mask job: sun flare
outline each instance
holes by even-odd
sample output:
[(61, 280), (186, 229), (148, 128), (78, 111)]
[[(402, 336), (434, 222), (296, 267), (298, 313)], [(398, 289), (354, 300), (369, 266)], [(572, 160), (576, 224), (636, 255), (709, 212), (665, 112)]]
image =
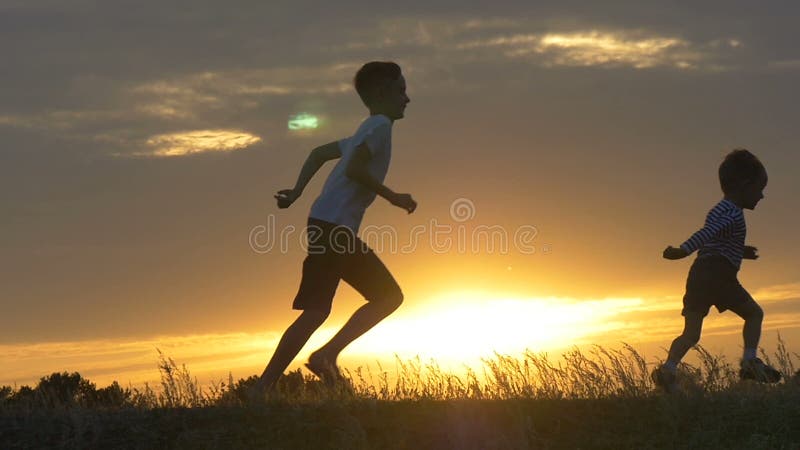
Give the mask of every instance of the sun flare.
[(405, 315), (400, 315), (379, 325), (371, 332), (368, 338), (353, 344), (353, 352), (377, 355), (396, 354), (402, 358), (420, 356), (449, 361), (472, 362), (494, 353), (513, 354), (529, 349), (536, 352), (563, 348), (582, 343), (584, 339), (615, 326), (609, 319), (623, 311), (639, 307), (642, 303), (642, 299), (619, 299), (579, 300), (549, 297), (545, 298), (499, 297), (492, 293), (476, 292), (454, 292), (429, 300), (429, 306)]

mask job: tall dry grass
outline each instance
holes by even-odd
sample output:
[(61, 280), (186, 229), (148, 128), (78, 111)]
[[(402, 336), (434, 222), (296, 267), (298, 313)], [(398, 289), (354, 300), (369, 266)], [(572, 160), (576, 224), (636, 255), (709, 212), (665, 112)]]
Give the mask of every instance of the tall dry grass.
[[(593, 399), (649, 397), (659, 392), (650, 377), (650, 371), (662, 361), (648, 361), (632, 346), (624, 344), (618, 350), (595, 345), (587, 350), (571, 349), (556, 359), (545, 353), (526, 351), (519, 356), (498, 354), (483, 359), (479, 372), (469, 368), (459, 375), (443, 370), (434, 360), (423, 362), (419, 358), (404, 360), (398, 358), (393, 373), (378, 364), (343, 370), (347, 384), (331, 390), (313, 377), (298, 370), (285, 374), (274, 391), (264, 399), (271, 401), (305, 403), (330, 400), (356, 400), (363, 399), (385, 401), (430, 400)], [(7, 386), (0, 387), (0, 409), (23, 405), (29, 408), (92, 407), (94, 403), (86, 399), (99, 398), (93, 393), (112, 388), (113, 401), (99, 402), (106, 406), (145, 408), (192, 408), (253, 403), (252, 388), (257, 378), (219, 380), (203, 387), (185, 365), (181, 365), (159, 351), (157, 367), (160, 375), (160, 385), (121, 389), (118, 384), (99, 390), (87, 380), (75, 380), (76, 389), (66, 394), (55, 389), (52, 377), (63, 378), (66, 374), (42, 378), (38, 386), (15, 389)], [(698, 346), (694, 348), (699, 365), (680, 364), (679, 379), (685, 393), (714, 393), (754, 384), (738, 380), (738, 364)], [(789, 351), (779, 335), (777, 347), (771, 355), (761, 349), (761, 358), (783, 372), (784, 384), (796, 382), (795, 369), (800, 355)]]
[[(404, 360), (397, 358), (394, 371), (385, 370), (380, 364), (343, 370), (348, 385), (333, 389), (325, 388), (312, 375), (305, 375), (299, 370), (286, 374), (267, 400), (304, 403), (327, 400), (365, 399), (382, 401), (431, 400), (592, 399), (627, 398), (644, 398), (660, 393), (650, 377), (651, 370), (663, 361), (649, 361), (632, 346), (624, 344), (618, 350), (595, 345), (587, 350), (575, 348), (554, 359), (546, 353), (526, 351), (520, 355), (495, 354), (482, 360), (482, 365), (477, 371), (470, 368), (458, 375), (444, 370), (433, 360), (425, 362), (418, 358)], [(679, 377), (683, 393), (713, 393), (753, 385), (738, 378), (738, 361), (733, 362), (720, 355), (712, 354), (700, 345), (694, 348), (698, 365), (683, 363), (679, 366)], [(761, 358), (783, 372), (784, 384), (796, 383), (795, 368), (800, 355), (788, 351), (779, 335), (777, 347), (771, 355), (761, 349)], [(217, 400), (228, 404), (244, 398), (245, 388), (255, 383), (255, 377), (237, 382), (216, 383), (213, 390)], [(169, 373), (162, 365), (162, 374)]]
[(398, 360), (394, 370), (365, 366), (344, 372), (349, 382), (331, 390), (298, 370), (285, 374), (274, 392), (260, 399), (252, 393), (256, 378), (222, 380), (202, 386), (186, 367), (159, 353), (159, 385), (123, 389), (117, 384), (99, 389), (76, 373), (52, 374), (33, 387), (0, 387), (0, 448), (160, 448), (223, 449), (237, 448), (460, 449), (595, 448), (611, 449), (692, 448), (800, 449), (800, 387), (794, 374), (798, 358), (780, 339), (776, 350), (761, 357), (781, 370), (786, 380), (774, 386), (739, 381), (737, 364), (700, 347), (695, 348), (698, 364), (679, 367), (683, 388), (677, 395), (661, 395), (648, 376), (658, 361), (648, 361), (630, 345), (615, 349), (596, 346), (587, 350), (573, 349), (556, 358), (528, 351), (516, 356), (496, 354), (483, 360), (481, 368), (457, 375), (444, 370), (434, 361)]

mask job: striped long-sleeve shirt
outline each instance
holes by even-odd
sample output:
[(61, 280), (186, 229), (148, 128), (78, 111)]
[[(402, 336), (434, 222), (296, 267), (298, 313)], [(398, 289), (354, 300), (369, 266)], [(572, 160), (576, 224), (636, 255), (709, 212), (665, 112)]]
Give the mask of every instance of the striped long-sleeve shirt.
[(707, 255), (720, 255), (726, 258), (738, 269), (741, 265), (746, 234), (746, 224), (742, 209), (728, 199), (723, 199), (708, 213), (704, 227), (695, 233), (685, 242), (681, 246), (688, 254), (698, 250), (699, 257)]

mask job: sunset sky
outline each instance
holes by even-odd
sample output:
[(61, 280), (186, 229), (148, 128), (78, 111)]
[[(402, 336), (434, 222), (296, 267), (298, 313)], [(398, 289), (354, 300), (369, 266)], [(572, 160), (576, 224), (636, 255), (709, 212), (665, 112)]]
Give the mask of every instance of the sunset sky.
[[(800, 59), (799, 3), (786, 1), (618, 2), (559, 1), (531, 2), (342, 2), (264, 1), (175, 3), (7, 0), (0, 3), (0, 48), (5, 57), (0, 76), (0, 385), (30, 383), (53, 371), (76, 371), (99, 383), (155, 380), (157, 348), (201, 377), (246, 376), (261, 372), (281, 332), (298, 313), (291, 310), (304, 255), (298, 235), (332, 163), (324, 167), (292, 208), (278, 211), (272, 193), (291, 186), (312, 147), (350, 135), (367, 113), (350, 84), (356, 69), (367, 60), (395, 60), (404, 68), (411, 104), (393, 130), (393, 158), (386, 184), (396, 191), (411, 193), (420, 205), (412, 216), (378, 198), (367, 213), (363, 225), (393, 226), (401, 248), (417, 230), (450, 225), (444, 237), (456, 242), (481, 227), (504, 231), (510, 239), (518, 229), (536, 230), (532, 250), (438, 247), (427, 232), (407, 251), (385, 248), (379, 254), (402, 286), (406, 301), (398, 312), (345, 352), (343, 364), (418, 356), (470, 362), (492, 352), (551, 351), (587, 344), (635, 343), (654, 361), (682, 327), (680, 298), (691, 260), (665, 261), (660, 253), (667, 244), (678, 245), (702, 225), (706, 212), (721, 198), (715, 171), (722, 157), (733, 147), (746, 147), (763, 159), (770, 181), (758, 209), (746, 212), (749, 244), (759, 247), (761, 260), (745, 262), (739, 278), (766, 310), (764, 345), (771, 350), (779, 329), (791, 351), (800, 351), (800, 242), (797, 238), (800, 155), (797, 151)], [(710, 313), (702, 343), (736, 356), (740, 348), (738, 317)], [(361, 302), (356, 292), (342, 284), (331, 317), (292, 367), (335, 330)], [(264, 251), (265, 230), (279, 233), (293, 226), (286, 248)], [(317, 129), (289, 130), (288, 121), (301, 113), (319, 118)]]

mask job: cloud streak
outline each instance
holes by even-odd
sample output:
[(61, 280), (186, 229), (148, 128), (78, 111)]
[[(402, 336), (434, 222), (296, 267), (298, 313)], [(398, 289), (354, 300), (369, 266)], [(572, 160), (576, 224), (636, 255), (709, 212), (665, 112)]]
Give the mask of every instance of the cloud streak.
[(261, 141), (261, 138), (252, 134), (236, 130), (198, 130), (192, 131), (164, 134), (153, 136), (145, 142), (152, 150), (135, 154), (139, 156), (147, 156), (166, 157), (183, 156), (193, 154), (213, 152), (228, 152), (244, 148)]
[(626, 67), (636, 69), (651, 69), (660, 67), (684, 70), (720, 71), (726, 68), (720, 61), (726, 56), (726, 52), (739, 46), (739, 41), (731, 40), (724, 47), (714, 43), (697, 44), (680, 37), (643, 32), (638, 30), (624, 30), (602, 31), (589, 29), (573, 31), (514, 34), (507, 34), (455, 44), (455, 48), (464, 51), (495, 50), (510, 59), (527, 61), (531, 64), (548, 68), (561, 67)]
[(737, 56), (734, 51), (744, 46), (740, 38), (720, 37), (705, 41), (693, 40), (679, 35), (638, 28), (611, 27), (588, 23), (559, 26), (531, 20), (505, 19), (418, 20), (397, 19), (384, 21), (369, 32), (361, 30), (359, 40), (332, 47), (335, 51), (344, 52), (353, 50), (378, 49), (413, 54), (418, 58), (430, 57), (440, 61), (445, 58), (454, 63), (469, 61), (497, 61), (498, 58), (526, 62), (534, 66), (547, 68), (562, 67), (627, 67), (637, 69), (669, 68), (682, 70), (718, 71), (731, 69), (731, 60)]

